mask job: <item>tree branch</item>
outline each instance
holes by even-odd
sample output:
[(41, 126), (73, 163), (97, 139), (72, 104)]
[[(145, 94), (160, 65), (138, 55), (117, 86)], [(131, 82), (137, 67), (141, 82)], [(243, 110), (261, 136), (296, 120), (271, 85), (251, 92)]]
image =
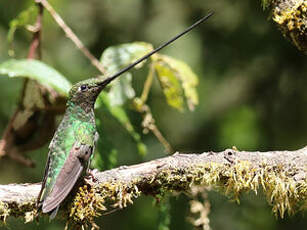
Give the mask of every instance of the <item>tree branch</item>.
[[(273, 212), (283, 217), (286, 210), (290, 214), (307, 207), (307, 147), (299, 150), (291, 151), (250, 152), (231, 149), (220, 152), (207, 152), (200, 154), (181, 154), (177, 153), (171, 156), (131, 166), (125, 166), (102, 172), (93, 172), (94, 178), (82, 180), (75, 190), (62, 206), (62, 218), (80, 224), (94, 223), (94, 217), (108, 211), (125, 207), (141, 194), (152, 195), (163, 194), (174, 191), (188, 192), (193, 185), (209, 186), (237, 199), (241, 192), (253, 191), (256, 193), (261, 187), (268, 201), (273, 207)], [(27, 222), (33, 220), (36, 213), (34, 209), (36, 198), (40, 189), (40, 184), (10, 184), (8, 185), (0, 185), (0, 216), (3, 221), (9, 216), (24, 216)]]
[(262, 0), (264, 7), (268, 7), (265, 5), (271, 5), (272, 11), (272, 17), (273, 21), (277, 24), (283, 35), (289, 39), (297, 48), (305, 54), (307, 54), (307, 13), (306, 15), (307, 7), (307, 2), (304, 0)]

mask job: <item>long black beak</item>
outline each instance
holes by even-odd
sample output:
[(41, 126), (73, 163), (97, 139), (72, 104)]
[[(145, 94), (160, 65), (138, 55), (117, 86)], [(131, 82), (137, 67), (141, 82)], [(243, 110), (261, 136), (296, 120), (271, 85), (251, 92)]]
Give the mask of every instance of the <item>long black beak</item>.
[(148, 58), (155, 53), (159, 51), (173, 42), (187, 33), (196, 27), (200, 24), (205, 21), (215, 13), (211, 12), (210, 13), (202, 18), (186, 29), (182, 32), (177, 35), (168, 41), (161, 45), (157, 48), (145, 55), (144, 56), (133, 63), (124, 68), (118, 72), (102, 81), (102, 82), (98, 84), (103, 88), (119, 76), (125, 72), (129, 70), (141, 62)]

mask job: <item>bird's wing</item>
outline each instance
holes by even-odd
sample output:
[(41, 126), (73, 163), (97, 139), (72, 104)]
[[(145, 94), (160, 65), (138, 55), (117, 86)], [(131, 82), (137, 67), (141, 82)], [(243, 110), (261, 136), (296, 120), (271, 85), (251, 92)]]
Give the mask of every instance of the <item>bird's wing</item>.
[(50, 153), (48, 153), (48, 156), (45, 168), (44, 176), (43, 179), (41, 189), (37, 199), (37, 208), (40, 208), (42, 202), (43, 194), (45, 188), (48, 175), (49, 168), (50, 164)]
[(86, 162), (92, 153), (93, 146), (84, 144), (75, 143), (72, 148), (66, 160), (57, 177), (52, 189), (44, 201), (43, 200), (42, 209), (43, 213), (47, 213), (51, 211), (57, 207), (64, 200), (71, 190), (84, 169), (85, 165), (84, 163)]

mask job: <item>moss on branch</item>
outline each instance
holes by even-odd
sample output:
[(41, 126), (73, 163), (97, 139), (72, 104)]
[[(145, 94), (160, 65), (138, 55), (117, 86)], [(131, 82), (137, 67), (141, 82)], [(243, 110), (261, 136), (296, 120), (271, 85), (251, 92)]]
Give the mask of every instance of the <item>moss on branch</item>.
[[(217, 153), (212, 152), (200, 154), (176, 154), (172, 156), (136, 165), (122, 167), (102, 172), (94, 173), (95, 178), (85, 179), (75, 190), (62, 206), (62, 211), (57, 215), (67, 221), (69, 225), (95, 226), (95, 218), (110, 211), (124, 208), (143, 193), (147, 195), (158, 196), (173, 192), (189, 192), (192, 186), (197, 185), (209, 186), (233, 199), (239, 201), (240, 193), (252, 191), (256, 193), (261, 189), (266, 196), (268, 203), (272, 205), (274, 214), (283, 218), (286, 212), (292, 214), (307, 207), (307, 179), (306, 175), (307, 161), (307, 148), (295, 151), (253, 152), (242, 152), (230, 149)], [(0, 215), (3, 222), (9, 216), (24, 216), (27, 222), (33, 220), (36, 213), (33, 209), (33, 202), (30, 195), (26, 200), (17, 200), (13, 198), (9, 200), (3, 199), (2, 193), (4, 189), (0, 185)], [(19, 201), (22, 205), (27, 201), (29, 205), (16, 208)], [(32, 198), (36, 198), (38, 191), (34, 192), (33, 188)]]
[(301, 51), (307, 55), (307, 4), (306, 0), (262, 0), (263, 8), (271, 8), (273, 21), (277, 24), (283, 35), (287, 38)]

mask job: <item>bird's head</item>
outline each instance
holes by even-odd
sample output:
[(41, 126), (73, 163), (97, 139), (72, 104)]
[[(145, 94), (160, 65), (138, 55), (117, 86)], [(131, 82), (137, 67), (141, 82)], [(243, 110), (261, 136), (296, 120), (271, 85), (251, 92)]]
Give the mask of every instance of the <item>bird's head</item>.
[(91, 107), (94, 106), (96, 100), (99, 94), (105, 87), (109, 82), (106, 83), (106, 81), (100, 78), (93, 78), (82, 81), (81, 81), (72, 86), (72, 87), (69, 92), (69, 101), (73, 102), (74, 104), (87, 106)]

